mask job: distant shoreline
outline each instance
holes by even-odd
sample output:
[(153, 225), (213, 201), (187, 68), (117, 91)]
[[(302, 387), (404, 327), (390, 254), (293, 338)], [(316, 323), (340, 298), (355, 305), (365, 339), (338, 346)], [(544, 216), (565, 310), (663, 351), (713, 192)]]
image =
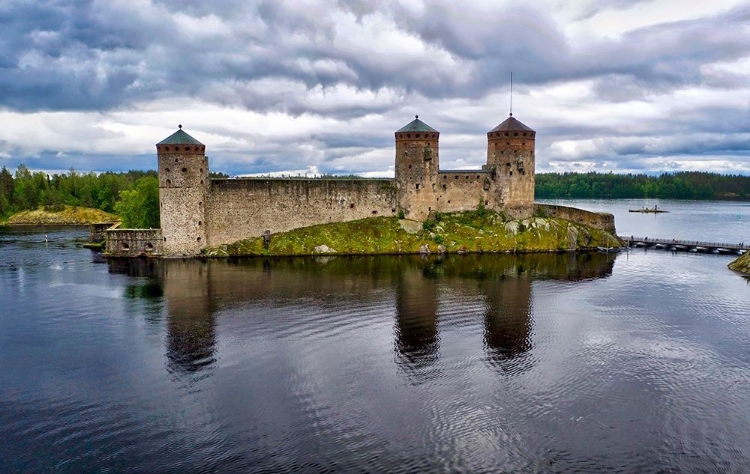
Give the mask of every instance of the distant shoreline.
[(113, 222), (121, 220), (117, 216), (98, 209), (84, 207), (64, 206), (64, 208), (58, 211), (45, 210), (41, 207), (35, 210), (28, 210), (19, 212), (12, 215), (6, 220), (0, 222), (0, 226), (86, 226), (97, 223), (104, 222)]

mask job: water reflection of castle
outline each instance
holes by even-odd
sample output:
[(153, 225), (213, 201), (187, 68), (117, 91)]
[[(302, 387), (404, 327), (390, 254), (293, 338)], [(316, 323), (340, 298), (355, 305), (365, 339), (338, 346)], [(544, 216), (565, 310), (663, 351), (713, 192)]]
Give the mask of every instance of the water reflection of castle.
[(605, 254), (528, 254), (524, 255), (449, 256), (444, 259), (425, 259), (414, 256), (390, 257), (328, 258), (324, 262), (303, 258), (270, 260), (250, 259), (235, 261), (212, 260), (205, 262), (190, 260), (109, 260), (110, 272), (151, 277), (149, 285), (157, 285), (161, 290), (131, 291), (132, 295), (163, 295), (167, 316), (167, 357), (170, 370), (186, 373), (194, 373), (213, 365), (216, 360), (217, 334), (215, 316), (218, 308), (268, 300), (278, 307), (306, 304), (316, 307), (310, 311), (325, 311), (332, 294), (362, 303), (375, 302), (375, 295), (385, 290), (393, 290), (395, 302), (394, 343), (397, 364), (408, 373), (415, 374), (431, 366), (439, 355), (441, 311), (469, 302), (481, 304), (484, 317), (483, 339), (488, 363), (506, 373), (513, 373), (529, 366), (528, 354), (533, 346), (532, 282), (536, 279), (555, 279), (572, 280), (607, 277), (612, 272), (613, 256)]

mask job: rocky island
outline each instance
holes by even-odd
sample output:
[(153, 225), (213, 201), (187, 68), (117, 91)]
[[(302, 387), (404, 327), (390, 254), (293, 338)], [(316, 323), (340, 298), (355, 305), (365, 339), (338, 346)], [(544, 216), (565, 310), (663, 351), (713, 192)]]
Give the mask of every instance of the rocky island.
[(750, 252), (746, 252), (738, 258), (727, 265), (732, 270), (750, 276)]
[(201, 255), (212, 257), (247, 256), (332, 255), (443, 253), (517, 253), (592, 250), (602, 247), (619, 247), (620, 243), (614, 235), (604, 230), (558, 218), (537, 216), (523, 219), (514, 219), (505, 214), (487, 210), (478, 210), (452, 213), (434, 213), (423, 222), (391, 217), (371, 218), (306, 227), (276, 234), (266, 238), (260, 236), (202, 249)]

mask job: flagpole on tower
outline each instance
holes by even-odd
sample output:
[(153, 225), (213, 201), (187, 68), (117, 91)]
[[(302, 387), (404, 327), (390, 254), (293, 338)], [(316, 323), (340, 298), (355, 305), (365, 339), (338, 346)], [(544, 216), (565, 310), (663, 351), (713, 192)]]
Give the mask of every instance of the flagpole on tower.
[(510, 116), (512, 117), (512, 102), (513, 84), (513, 75), (511, 70), (510, 75)]

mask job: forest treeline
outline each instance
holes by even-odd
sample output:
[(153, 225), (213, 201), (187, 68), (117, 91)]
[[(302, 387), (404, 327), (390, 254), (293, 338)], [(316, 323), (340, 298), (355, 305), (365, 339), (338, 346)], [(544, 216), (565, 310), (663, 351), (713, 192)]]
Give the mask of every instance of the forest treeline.
[(42, 171), (32, 172), (22, 163), (13, 174), (4, 166), (0, 172), (0, 220), (20, 211), (36, 209), (42, 207), (50, 211), (60, 211), (65, 205), (97, 208), (107, 212), (119, 214), (117, 207), (122, 206), (123, 200), (139, 198), (132, 193), (141, 193), (150, 188), (156, 193), (156, 209), (150, 211), (151, 216), (144, 216), (146, 224), (151, 223), (151, 227), (159, 227), (157, 171), (139, 171), (95, 173), (81, 173), (71, 168), (68, 173), (50, 175)]
[(651, 176), (643, 174), (634, 174), (592, 173), (540, 173), (535, 176), (535, 198), (648, 198), (695, 199), (750, 199), (750, 176), (734, 175), (724, 175), (706, 172), (687, 172), (667, 173), (657, 176)]

